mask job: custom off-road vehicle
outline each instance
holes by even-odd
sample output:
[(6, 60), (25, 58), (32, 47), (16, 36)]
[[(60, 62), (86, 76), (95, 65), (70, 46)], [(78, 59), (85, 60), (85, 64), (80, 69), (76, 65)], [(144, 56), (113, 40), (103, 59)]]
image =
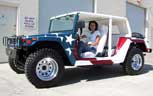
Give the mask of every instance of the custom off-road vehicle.
[[(144, 65), (144, 52), (151, 52), (151, 49), (146, 41), (147, 39), (142, 36), (137, 35), (137, 33), (132, 35), (132, 34), (128, 20), (124, 17), (113, 16), (109, 15), (91, 13), (83, 12), (74, 12), (70, 13), (50, 18), (50, 22), (49, 29), (47, 34), (34, 35), (26, 36), (20, 36), (4, 37), (3, 44), (7, 46), (6, 52), (9, 57), (9, 64), (12, 69), (17, 73), (25, 73), (27, 78), (32, 84), (38, 88), (44, 88), (53, 86), (57, 84), (62, 78), (64, 71), (64, 66), (80, 66), (97, 65), (101, 65), (106, 64), (104, 65), (118, 64), (122, 65), (125, 73), (131, 75), (135, 75), (141, 73)], [(86, 39), (81, 40), (77, 37), (84, 34), (88, 35), (89, 31), (88, 28), (88, 24), (90, 20), (95, 20), (98, 24), (98, 29), (101, 34), (101, 38), (99, 44), (98, 44), (96, 53), (89, 52), (79, 53), (78, 52), (79, 47), (78, 44), (81, 41), (86, 42)]]

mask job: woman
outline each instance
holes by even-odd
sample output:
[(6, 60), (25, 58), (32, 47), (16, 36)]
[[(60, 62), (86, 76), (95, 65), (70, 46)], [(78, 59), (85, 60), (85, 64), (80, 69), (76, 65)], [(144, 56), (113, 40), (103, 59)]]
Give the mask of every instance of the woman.
[(87, 52), (91, 52), (96, 53), (97, 49), (97, 45), (99, 44), (100, 38), (100, 32), (98, 30), (98, 23), (95, 21), (90, 21), (89, 23), (89, 27), (88, 28), (90, 31), (90, 33), (88, 37), (85, 35), (80, 36), (80, 39), (85, 38), (87, 38), (87, 43), (85, 43), (81, 41), (79, 43), (79, 54), (81, 58), (81, 53)]

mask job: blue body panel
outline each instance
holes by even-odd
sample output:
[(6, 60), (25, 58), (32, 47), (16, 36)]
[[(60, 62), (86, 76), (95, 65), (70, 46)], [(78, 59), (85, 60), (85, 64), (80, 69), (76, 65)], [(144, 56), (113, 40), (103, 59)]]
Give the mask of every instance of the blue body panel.
[[(31, 40), (32, 42), (32, 43), (28, 45), (27, 43), (24, 43), (20, 46), (26, 46), (28, 47), (33, 46), (37, 43), (42, 41), (46, 42), (45, 41), (57, 42), (63, 47), (64, 51), (68, 58), (72, 66), (73, 65), (74, 65), (76, 60), (73, 54), (75, 42), (76, 42), (76, 35), (77, 37), (76, 33), (77, 27), (76, 25), (79, 17), (79, 13), (75, 15), (74, 25), (73, 26), (73, 30), (66, 31), (60, 32), (49, 32), (46, 34), (35, 35), (25, 36), (24, 38), (27, 40)], [(37, 40), (32, 41), (32, 38), (37, 38)], [(61, 53), (60, 55), (62, 55)]]

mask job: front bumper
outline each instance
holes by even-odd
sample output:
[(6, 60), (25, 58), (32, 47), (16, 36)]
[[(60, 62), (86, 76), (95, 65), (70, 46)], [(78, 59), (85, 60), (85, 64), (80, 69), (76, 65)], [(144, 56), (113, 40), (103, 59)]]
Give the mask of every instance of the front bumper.
[(21, 39), (20, 41), (21, 38), (16, 36), (12, 36), (10, 37), (3, 37), (3, 45), (6, 46), (6, 53), (9, 57), (14, 58), (16, 58), (17, 53), (17, 49), (20, 49), (20, 46), (18, 46), (22, 44), (20, 44), (21, 42), (20, 43)]
[(3, 46), (5, 46), (9, 48), (9, 47), (16, 48), (20, 48), (21, 42), (21, 37), (13, 36), (11, 37), (3, 37)]
[(14, 58), (16, 58), (17, 50), (14, 48), (6, 48), (6, 53), (9, 57)]

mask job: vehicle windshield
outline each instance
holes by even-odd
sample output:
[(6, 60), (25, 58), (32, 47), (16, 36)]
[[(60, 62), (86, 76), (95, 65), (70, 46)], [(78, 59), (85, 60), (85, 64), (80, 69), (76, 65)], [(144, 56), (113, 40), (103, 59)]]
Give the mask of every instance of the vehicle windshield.
[(50, 24), (51, 24), (50, 27), (49, 32), (60, 32), (64, 31), (73, 30), (74, 21), (75, 15), (73, 14), (74, 15), (69, 15), (60, 17), (53, 19), (51, 19)]

